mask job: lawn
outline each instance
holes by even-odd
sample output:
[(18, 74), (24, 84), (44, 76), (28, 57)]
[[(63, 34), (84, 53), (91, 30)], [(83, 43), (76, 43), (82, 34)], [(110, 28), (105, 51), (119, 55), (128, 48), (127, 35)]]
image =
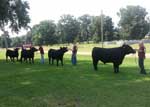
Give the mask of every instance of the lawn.
[[(94, 47), (102, 47), (102, 45), (97, 43), (98, 44), (90, 43), (91, 44), (83, 43), (79, 43), (81, 44), (77, 44), (78, 48), (79, 53), (80, 52), (84, 52), (91, 53), (91, 51), (93, 48)], [(57, 49), (60, 47), (64, 47), (63, 46), (65, 47), (72, 48), (72, 44), (59, 44), (55, 45), (43, 46), (45, 51), (48, 51), (50, 48)], [(106, 44), (108, 45), (104, 44), (104, 46), (103, 44), (104, 48), (109, 48), (118, 47), (121, 45), (115, 44)], [(145, 43), (146, 51), (146, 52), (150, 53), (150, 48), (149, 50), (150, 44), (149, 43)], [(138, 49), (138, 44), (134, 44), (132, 45), (131, 45), (134, 49)], [(0, 51), (2, 50), (6, 50), (5, 49), (1, 49), (0, 47)], [(36, 47), (38, 48), (37, 45)]]
[(5, 63), (4, 53), (0, 51), (0, 107), (149, 107), (150, 105), (150, 71), (149, 67), (150, 63), (148, 57), (145, 61), (145, 66), (148, 73), (146, 76), (139, 74), (139, 70), (137, 64), (137, 59), (133, 58), (126, 58), (123, 63), (120, 67), (120, 74), (113, 74), (112, 64), (103, 64), (99, 61), (99, 69), (96, 73), (93, 69), (90, 56), (78, 55), (78, 66), (72, 66), (70, 60), (71, 54), (65, 54), (64, 59), (64, 66), (55, 67), (57, 65), (49, 65), (47, 61), (47, 54), (46, 57), (46, 63), (43, 65), (39, 63), (39, 53), (36, 53), (36, 57), (35, 64), (25, 64), (27, 63), (20, 64), (19, 62), (13, 63), (9, 62)]
[[(102, 47), (102, 45), (101, 44), (97, 44), (89, 43), (91, 44), (84, 43), (80, 43), (82, 44), (77, 44), (78, 48), (80, 52), (91, 52), (92, 48), (95, 47)], [(60, 45), (56, 45), (48, 46), (44, 47), (46, 51), (47, 50), (51, 48), (57, 48), (62, 46), (66, 46), (70, 48), (72, 48), (72, 44), (58, 44)], [(109, 48), (118, 47), (121, 45), (117, 44), (106, 44), (108, 45), (104, 44), (104, 46), (103, 44), (104, 48)], [(145, 46), (147, 50), (146, 51), (146, 52), (150, 52), (150, 48), (149, 50), (150, 44), (149, 43), (145, 43)], [(131, 45), (134, 49), (138, 49), (138, 44), (134, 44), (132, 45)]]

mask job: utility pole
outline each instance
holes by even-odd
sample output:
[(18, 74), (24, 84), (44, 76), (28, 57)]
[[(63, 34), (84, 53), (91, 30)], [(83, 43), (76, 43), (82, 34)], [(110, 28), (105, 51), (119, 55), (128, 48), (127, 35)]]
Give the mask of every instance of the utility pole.
[(103, 47), (103, 38), (104, 40), (103, 35), (103, 11), (101, 9), (101, 37), (102, 49)]

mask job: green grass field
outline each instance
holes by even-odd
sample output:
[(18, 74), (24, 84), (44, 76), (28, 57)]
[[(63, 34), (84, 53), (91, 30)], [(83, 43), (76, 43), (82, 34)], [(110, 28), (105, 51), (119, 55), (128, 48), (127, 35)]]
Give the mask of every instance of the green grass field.
[[(80, 52), (91, 52), (92, 48), (95, 47), (102, 47), (102, 45), (100, 44), (91, 44), (81, 43), (83, 44), (78, 44), (78, 48)], [(47, 50), (51, 48), (57, 48), (61, 46), (66, 46), (70, 48), (72, 48), (72, 44), (61, 44), (57, 45), (49, 46), (44, 47), (46, 51)], [(114, 45), (110, 44), (106, 45), (104, 43), (104, 48), (109, 48), (118, 47), (121, 45), (112, 44)], [(150, 45), (150, 44), (146, 43), (145, 45), (146, 49), (147, 50), (145, 51), (150, 53), (150, 47), (149, 49)], [(138, 44), (134, 44), (132, 45), (131, 45), (134, 49), (138, 49)]]
[(4, 52), (0, 52), (0, 107), (149, 107), (150, 105), (150, 73), (149, 75), (150, 69), (150, 59), (147, 58), (145, 61), (145, 67), (148, 74), (144, 75), (139, 74), (139, 69), (137, 65), (137, 59), (133, 58), (125, 58), (124, 62), (120, 67), (120, 74), (113, 74), (112, 64), (103, 64), (99, 61), (99, 69), (96, 73), (93, 69), (90, 56), (78, 55), (78, 62), (77, 66), (72, 66), (70, 60), (71, 54), (65, 54), (64, 59), (64, 66), (55, 67), (57, 65), (49, 65), (47, 61), (47, 55), (45, 55), (46, 59), (46, 63), (43, 65), (39, 63), (39, 53), (36, 54), (35, 64), (25, 64), (27, 63), (20, 64), (19, 62), (13, 63), (10, 62), (6, 63), (5, 61)]

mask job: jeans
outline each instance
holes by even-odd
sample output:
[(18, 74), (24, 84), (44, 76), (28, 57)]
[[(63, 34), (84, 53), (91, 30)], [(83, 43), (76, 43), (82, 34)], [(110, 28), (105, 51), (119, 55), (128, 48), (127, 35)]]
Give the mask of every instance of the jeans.
[(140, 73), (142, 74), (146, 74), (146, 72), (144, 66), (144, 58), (139, 58), (138, 62), (140, 69)]
[(41, 59), (40, 61), (43, 65), (44, 63), (44, 54), (41, 54)]
[(72, 54), (72, 56), (71, 61), (73, 65), (76, 65), (77, 61), (76, 55), (74, 54)]

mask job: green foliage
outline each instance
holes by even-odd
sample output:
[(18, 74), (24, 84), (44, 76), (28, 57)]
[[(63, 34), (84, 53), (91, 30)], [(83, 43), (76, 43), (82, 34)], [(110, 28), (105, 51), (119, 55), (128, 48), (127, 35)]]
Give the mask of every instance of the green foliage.
[[(10, 37), (9, 34), (6, 35), (6, 34), (3, 34), (0, 36), (0, 47), (2, 47), (2, 48), (11, 47), (11, 42), (13, 41), (11, 39)], [(6, 38), (6, 41), (5, 41)], [(9, 33), (7, 32), (7, 33)], [(7, 43), (6, 42), (7, 41)], [(6, 46), (7, 45), (7, 46)]]
[(125, 8), (121, 8), (118, 14), (118, 15), (120, 18), (119, 24), (121, 28), (122, 32), (122, 36), (123, 34), (124, 38), (129, 39), (139, 39), (143, 38), (148, 31), (149, 30), (148, 28), (148, 24), (145, 18), (147, 14), (146, 10), (145, 9), (145, 8), (138, 6), (128, 6)]
[(99, 16), (97, 16), (93, 18), (92, 24), (92, 28), (94, 35), (93, 33), (94, 39), (93, 40), (97, 42), (101, 40), (101, 17)]
[[(24, 41), (23, 41), (23, 39), (21, 39), (21, 37), (14, 37), (14, 38), (11, 38), (11, 40), (12, 42), (11, 42), (11, 45), (13, 47), (21, 46)], [(23, 37), (22, 38), (23, 38)]]
[[(113, 34), (114, 26), (113, 25), (112, 18), (111, 18), (108, 16), (103, 15), (103, 31), (104, 39), (105, 41), (109, 41), (114, 39)], [(95, 16), (97, 17), (93, 17), (92, 26), (91, 24), (92, 28), (91, 27), (93, 34), (93, 39), (96, 43), (97, 42), (101, 41), (101, 20), (102, 16)]]
[[(66, 43), (81, 42), (85, 42), (89, 43), (90, 41), (95, 42), (97, 43), (101, 41), (101, 20), (102, 16), (91, 16), (87, 14), (81, 16), (77, 18), (69, 14), (65, 15), (62, 15), (60, 19), (57, 24), (51, 20), (45, 20), (36, 25), (33, 26), (23, 39), (26, 42), (32, 43), (35, 45), (40, 45), (38, 44), (47, 45), (51, 45), (59, 43)], [(119, 18), (120, 16), (119, 27), (115, 28), (114, 27), (113, 23), (112, 18), (103, 14), (103, 36), (104, 34), (103, 40), (106, 41), (116, 40), (123, 39), (142, 39), (148, 32), (150, 28), (150, 21), (149, 17), (145, 16), (147, 15), (146, 9), (142, 7), (138, 6), (128, 6), (125, 8), (121, 8), (119, 12), (118, 13)], [(16, 44), (16, 40), (12, 39), (12, 45)]]
[(119, 29), (117, 28), (115, 28), (113, 32), (113, 38), (114, 40), (118, 40), (121, 39), (121, 35)]
[(91, 33), (90, 28), (92, 20), (92, 16), (90, 16), (87, 14), (84, 15), (79, 17), (78, 19), (80, 23), (80, 40), (81, 42), (84, 41), (90, 42), (88, 41), (92, 38), (89, 37), (91, 37)]
[(32, 37), (33, 43), (35, 45), (42, 45), (43, 43), (41, 34), (39, 34), (41, 33), (37, 34)]
[(32, 36), (33, 44), (37, 45), (41, 44), (46, 45), (50, 45), (56, 43), (57, 43), (56, 29), (56, 25), (55, 25), (54, 21), (50, 20), (47, 20), (40, 22), (40, 24), (36, 25), (32, 28)]
[[(5, 30), (9, 28), (8, 27), (12, 30), (11, 31), (18, 33), (21, 28), (27, 28), (28, 26), (29, 21), (30, 23), (30, 19), (28, 14), (29, 6), (27, 2), (22, 0), (0, 0), (0, 30), (3, 31), (4, 34), (2, 35), (3, 37), (1, 39), (1, 47), (3, 47), (7, 48), (11, 46), (11, 40), (8, 36), (7, 38), (5, 34), (7, 31)], [(12, 39), (13, 41), (12, 45), (16, 45), (17, 41), (16, 41), (13, 39)]]
[(27, 2), (26, 1), (18, 0), (0, 0), (0, 28), (1, 30), (5, 30), (5, 26), (9, 26), (10, 27), (12, 31), (18, 32), (20, 28), (21, 29), (23, 26), (23, 29), (24, 27), (25, 29), (30, 21), (30, 19), (28, 13), (29, 6)]
[(59, 37), (60, 37), (62, 42), (70, 43), (74, 43), (73, 42), (77, 37), (79, 33), (79, 28), (80, 30), (79, 22), (76, 20), (77, 19), (70, 15), (64, 15), (62, 16), (61, 17), (61, 18), (58, 23), (58, 29), (60, 30), (58, 30), (60, 33)]
[(104, 32), (103, 30), (104, 34), (104, 40), (109, 41), (114, 39), (113, 31), (114, 33), (113, 29), (114, 31), (113, 21), (112, 23), (112, 18), (108, 16), (105, 16), (103, 20), (104, 20), (104, 28), (103, 26)]

